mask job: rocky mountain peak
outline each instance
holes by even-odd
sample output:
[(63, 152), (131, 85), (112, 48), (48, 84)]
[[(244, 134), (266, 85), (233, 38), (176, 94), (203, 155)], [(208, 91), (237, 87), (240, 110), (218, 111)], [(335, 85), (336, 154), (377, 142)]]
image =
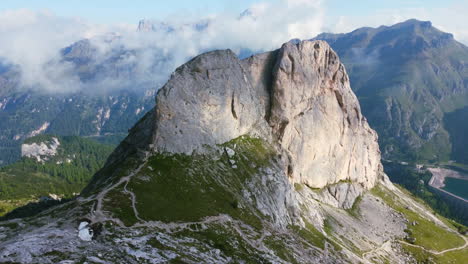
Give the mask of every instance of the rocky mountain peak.
[(432, 22), (430, 21), (423, 21), (416, 19), (409, 19), (407, 20), (396, 24), (392, 27), (398, 28), (411, 27), (428, 28), (432, 28)]
[(359, 104), (350, 87), (348, 76), (337, 55), (325, 41), (305, 41), (298, 44), (287, 43), (280, 49), (273, 75), (271, 109), (269, 122), (287, 158), (288, 168), (288, 175), (296, 182), (305, 183), (311, 187), (320, 188), (344, 180), (352, 180), (363, 184), (368, 187), (373, 186), (381, 168), (380, 163), (380, 155), (377, 142), (377, 135), (368, 125), (361, 113)]
[(203, 31), (208, 27), (210, 23), (210, 19), (203, 19), (192, 23), (174, 24), (143, 19), (144, 20), (140, 20), (137, 29), (138, 32), (157, 32), (170, 33), (183, 30), (188, 29), (196, 31)]
[(407, 56), (416, 56), (433, 48), (440, 48), (452, 45), (457, 45), (452, 34), (441, 31), (435, 27), (430, 21), (423, 21), (412, 19), (390, 26), (381, 26), (376, 28), (366, 27), (360, 28), (346, 34), (339, 34), (323, 33), (314, 38), (314, 40), (325, 40), (338, 50), (344, 49), (356, 43), (360, 43), (360, 47), (367, 47), (377, 49), (382, 49), (382, 53), (398, 51)]
[(130, 149), (134, 152), (142, 149), (160, 153), (179, 153), (187, 155), (206, 152), (206, 146), (216, 146), (245, 135), (264, 139), (276, 148), (279, 154), (284, 175), (292, 183), (302, 183), (314, 188), (322, 188), (332, 184), (339, 184), (350, 181), (358, 187), (344, 190), (358, 190), (348, 198), (347, 204), (351, 204), (359, 193), (374, 186), (382, 171), (376, 133), (371, 129), (362, 115), (359, 104), (350, 87), (348, 75), (336, 54), (325, 41), (303, 41), (296, 44), (292, 42), (286, 43), (278, 50), (256, 55), (240, 61), (231, 50), (217, 50), (200, 55), (178, 68), (164, 87), (160, 89), (156, 97), (156, 108), (142, 120), (135, 127), (111, 160), (115, 160)]
[(427, 246), (432, 252), (460, 250), (466, 240), (389, 182), (382, 171), (376, 135), (362, 115), (359, 104), (351, 90), (348, 76), (336, 53), (323, 41), (286, 42), (279, 50), (260, 54), (241, 60), (230, 50), (213, 51), (200, 55), (178, 68), (167, 83), (156, 95), (156, 106), (139, 121), (78, 198), (34, 217), (0, 226), (0, 261), (20, 263), (51, 263), (88, 260), (92, 262), (164, 263), (173, 261), (196, 263), (415, 263), (401, 243), (423, 248), (430, 237), (438, 239), (443, 236), (456, 243), (447, 248)]

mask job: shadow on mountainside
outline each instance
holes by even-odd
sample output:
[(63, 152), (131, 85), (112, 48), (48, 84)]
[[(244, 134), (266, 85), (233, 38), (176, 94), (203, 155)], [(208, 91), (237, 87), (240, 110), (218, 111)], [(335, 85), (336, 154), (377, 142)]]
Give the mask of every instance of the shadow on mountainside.
[(74, 199), (75, 198), (71, 198), (69, 199), (54, 200), (50, 200), (35, 202), (31, 202), (23, 206), (17, 208), (8, 213), (1, 217), (0, 216), (0, 221), (4, 221), (19, 218), (24, 218), (34, 216), (48, 209), (58, 205), (63, 204), (70, 201)]
[(467, 107), (445, 114), (444, 119), (445, 128), (446, 128), (450, 135), (450, 139), (452, 147), (452, 151), (451, 158), (459, 163), (468, 163), (468, 147), (467, 149), (468, 143), (468, 107)]

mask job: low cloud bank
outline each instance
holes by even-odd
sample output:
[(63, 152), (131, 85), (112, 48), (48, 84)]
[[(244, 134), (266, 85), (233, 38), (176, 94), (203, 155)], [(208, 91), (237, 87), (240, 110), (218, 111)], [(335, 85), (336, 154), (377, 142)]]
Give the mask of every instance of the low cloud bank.
[(2, 64), (10, 64), (19, 66), (21, 73), (21, 84), (19, 89), (34, 89), (55, 93), (64, 93), (80, 91), (107, 92), (119, 89), (129, 89), (142, 90), (159, 88), (175, 68), (199, 53), (215, 49), (225, 49), (229, 48), (238, 53), (267, 51), (278, 48), (281, 44), (293, 38), (306, 39), (311, 38), (324, 31), (333, 32), (347, 32), (361, 26), (377, 26), (381, 24), (391, 24), (415, 17), (428, 20), (434, 18), (434, 24), (442, 29), (452, 33), (461, 41), (468, 43), (468, 31), (458, 25), (462, 25), (453, 10), (467, 9), (464, 5), (438, 11), (454, 18), (448, 22), (425, 9), (411, 10), (382, 10), (376, 13), (377, 18), (372, 16), (356, 18), (349, 16), (327, 17), (326, 2), (321, 0), (282, 0), (274, 2), (261, 2), (251, 6), (241, 14), (223, 13), (200, 17), (187, 16), (180, 14), (163, 20), (145, 21), (137, 29), (136, 25), (99, 25), (77, 18), (64, 18), (48, 12), (37, 12), (29, 10), (16, 10), (0, 12), (0, 59)]
[[(217, 14), (206, 17), (187, 19), (175, 16), (163, 21), (151, 21), (150, 30), (137, 31), (136, 27), (129, 25), (104, 26), (92, 24), (79, 19), (63, 18), (47, 12), (35, 12), (28, 10), (7, 11), (0, 14), (0, 33), (5, 41), (0, 42), (0, 57), (7, 63), (18, 65), (21, 70), (21, 86), (30, 89), (38, 89), (50, 92), (73, 92), (81, 90), (98, 91), (106, 91), (125, 88), (144, 89), (156, 88), (164, 82), (175, 68), (197, 54), (208, 50), (229, 48), (238, 53), (242, 50), (261, 51), (273, 49), (292, 38), (309, 38), (319, 33), (322, 27), (323, 15), (322, 0), (285, 0), (274, 3), (263, 3), (252, 5), (243, 15), (226, 13)], [(88, 41), (72, 44), (84, 39)], [(71, 45), (70, 49), (63, 49)]]

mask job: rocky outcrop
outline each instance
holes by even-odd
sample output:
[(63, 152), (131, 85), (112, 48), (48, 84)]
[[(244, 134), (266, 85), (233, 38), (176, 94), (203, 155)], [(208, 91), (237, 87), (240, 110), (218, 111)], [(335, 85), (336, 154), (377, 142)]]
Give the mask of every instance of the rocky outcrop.
[[(191, 154), (195, 152), (203, 152), (204, 147), (223, 143), (243, 135), (258, 136), (267, 139), (276, 146), (283, 162), (284, 171), (292, 183), (302, 183), (314, 188), (320, 188), (343, 181), (349, 181), (353, 184), (358, 184), (361, 188), (341, 188), (360, 194), (359, 190), (371, 188), (382, 173), (382, 169), (376, 133), (370, 128), (362, 114), (356, 97), (351, 90), (347, 74), (334, 51), (324, 41), (305, 41), (298, 43), (286, 43), (277, 51), (256, 55), (241, 61), (229, 50), (211, 52), (198, 56), (176, 70), (168, 82), (157, 94), (152, 147), (156, 152), (180, 153)], [(353, 200), (346, 202), (340, 200), (339, 204), (349, 204)]]
[(144, 20), (140, 20), (138, 25), (137, 30), (139, 32), (149, 32), (153, 30), (153, 23), (150, 21), (143, 19)]
[(29, 144), (26, 143), (21, 145), (21, 156), (24, 157), (33, 158), (37, 160), (39, 162), (45, 161), (54, 156), (57, 154), (57, 150), (60, 145), (60, 144), (59, 140), (55, 137), (53, 137), (50, 141), (46, 142), (31, 143)]
[(368, 125), (361, 113), (359, 104), (349, 85), (349, 80), (345, 70), (334, 51), (324, 42), (315, 42), (305, 41), (296, 45), (289, 43), (285, 44), (280, 51), (273, 74), (271, 116), (269, 122), (288, 160), (288, 174), (294, 182), (305, 183), (311, 187), (321, 188), (331, 183), (336, 183), (343, 180), (349, 180), (360, 183), (367, 188), (374, 186), (377, 176), (381, 172), (380, 157), (376, 134)]
[(229, 50), (210, 52), (195, 58), (186, 64), (178, 68), (166, 85), (160, 90), (156, 98), (156, 128), (154, 132), (155, 137), (154, 146), (158, 152), (184, 153), (190, 154), (194, 151), (204, 151), (202, 146), (220, 144), (243, 135), (259, 130), (258, 126), (266, 126), (263, 111), (259, 106), (256, 94), (249, 79), (248, 74), (235, 54)]

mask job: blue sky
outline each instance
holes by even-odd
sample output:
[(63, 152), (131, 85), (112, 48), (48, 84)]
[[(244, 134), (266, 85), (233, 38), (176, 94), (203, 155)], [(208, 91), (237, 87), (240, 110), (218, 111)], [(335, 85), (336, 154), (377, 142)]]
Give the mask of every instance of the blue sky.
[[(205, 15), (211, 13), (227, 12), (239, 13), (253, 4), (261, 2), (275, 2), (275, 0), (266, 1), (250, 0), (174, 0), (99, 0), (1, 0), (0, 5), (0, 10), (24, 8), (34, 10), (48, 10), (60, 16), (75, 17), (81, 17), (93, 22), (100, 23), (137, 23), (141, 18), (161, 19), (181, 11), (192, 14), (201, 14)], [(463, 1), (457, 0), (447, 0), (445, 1), (431, 0), (323, 0), (327, 15), (334, 17), (346, 15), (361, 16), (369, 16), (380, 10), (391, 10), (419, 8), (433, 9), (451, 5)]]
[(98, 23), (114, 23), (118, 22), (129, 23), (136, 23), (143, 18), (149, 18), (162, 19), (170, 15), (181, 11), (193, 13), (203, 13), (203, 14), (228, 11), (227, 10), (240, 13), (253, 3), (259, 1), (245, 0), (200, 0), (196, 1), (192, 0), (171, 0), (167, 1), (157, 0), (79, 0), (1, 0), (0, 9), (15, 9), (24, 8), (36, 10), (42, 10), (46, 9), (51, 11), (58, 15), (65, 16), (79, 16)]

